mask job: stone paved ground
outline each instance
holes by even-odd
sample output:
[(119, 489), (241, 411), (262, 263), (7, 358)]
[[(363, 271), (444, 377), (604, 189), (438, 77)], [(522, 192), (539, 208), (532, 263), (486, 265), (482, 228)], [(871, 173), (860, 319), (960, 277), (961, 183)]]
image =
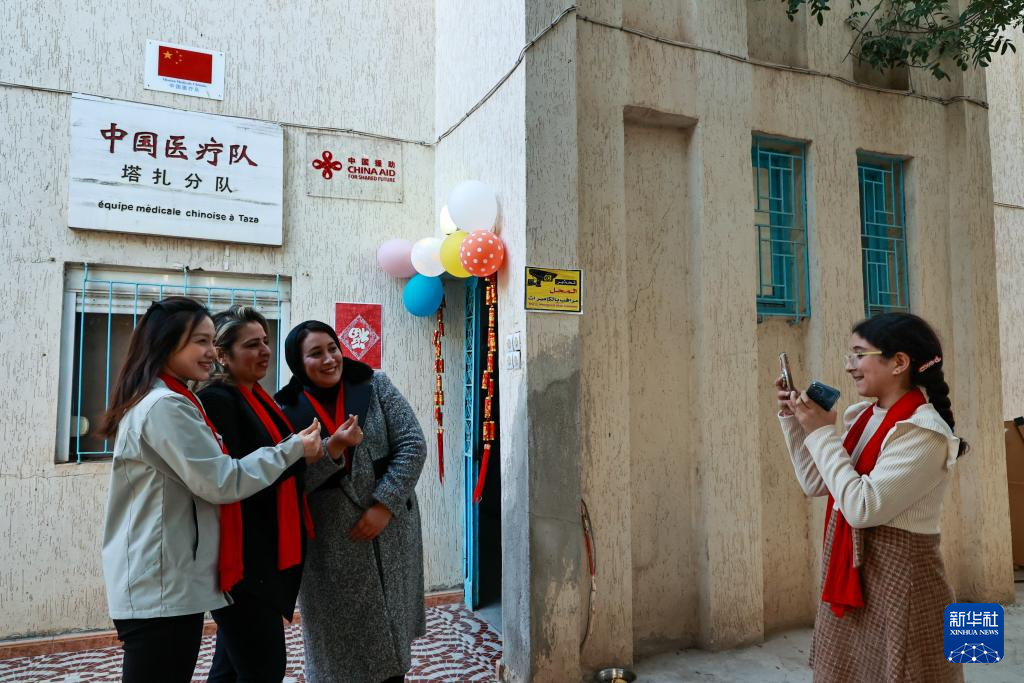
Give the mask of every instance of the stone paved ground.
[[(461, 605), (452, 605), (427, 609), (427, 635), (413, 645), (413, 669), (407, 677), (407, 683), (473, 682), (494, 680), (495, 664), (501, 655), (501, 640), (497, 633)], [(120, 680), (121, 651), (118, 647), (79, 652), (0, 660), (0, 683), (114, 683)], [(286, 630), (289, 659), (284, 683), (304, 683), (301, 629), (295, 624)], [(212, 659), (214, 636), (204, 639), (194, 681), (205, 681)]]
[[(685, 650), (663, 654), (640, 661), (637, 665), (638, 683), (678, 683), (696, 681), (712, 683), (734, 683), (738, 681), (755, 681), (759, 683), (811, 683), (812, 675), (807, 663), (812, 629), (798, 629), (774, 635), (761, 644), (734, 650), (713, 653), (696, 650)], [(1005, 607), (1005, 639), (1006, 659), (996, 664), (973, 664), (964, 666), (966, 683), (1024, 683), (1024, 583), (1017, 583), (1016, 604)]]
[[(714, 653), (688, 649), (664, 654), (637, 662), (638, 683), (675, 683), (695, 681), (722, 683), (753, 681), (760, 683), (811, 683), (811, 673), (806, 665), (811, 629), (800, 629), (774, 635), (762, 644), (741, 649)], [(407, 683), (422, 683), (494, 681), (495, 662), (501, 657), (501, 640), (496, 632), (460, 605), (427, 609), (428, 635), (414, 644), (414, 666)], [(108, 648), (98, 650), (0, 661), (0, 683), (112, 683), (119, 680), (120, 648)], [(1024, 679), (1024, 584), (1017, 583), (1017, 604), (1005, 608), (1006, 659), (996, 665), (965, 665), (966, 683), (1021, 683)], [(301, 633), (295, 625), (287, 630), (289, 661), (285, 683), (303, 683)], [(205, 639), (194, 681), (204, 681), (212, 657), (213, 637)]]

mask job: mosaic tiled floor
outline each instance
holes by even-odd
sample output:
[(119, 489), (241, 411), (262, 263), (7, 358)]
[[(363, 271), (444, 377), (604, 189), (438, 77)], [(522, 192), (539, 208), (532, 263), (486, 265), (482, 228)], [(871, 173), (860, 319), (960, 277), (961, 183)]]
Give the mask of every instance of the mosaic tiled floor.
[[(460, 605), (452, 605), (427, 609), (427, 635), (413, 644), (413, 667), (406, 679), (407, 683), (453, 683), (495, 681), (495, 664), (502, 652), (500, 638), (496, 632)], [(115, 647), (81, 652), (0, 660), (0, 683), (115, 683), (120, 680), (121, 648)], [(288, 661), (284, 683), (304, 683), (301, 629), (295, 624), (286, 630)], [(195, 675), (192, 681), (205, 681), (212, 660), (214, 640), (212, 636), (204, 639)]]

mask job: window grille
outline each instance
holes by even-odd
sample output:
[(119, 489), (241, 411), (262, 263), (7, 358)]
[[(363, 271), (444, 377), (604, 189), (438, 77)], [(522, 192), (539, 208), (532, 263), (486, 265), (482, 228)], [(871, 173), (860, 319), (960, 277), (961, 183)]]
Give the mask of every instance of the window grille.
[(861, 233), (865, 310), (867, 316), (890, 311), (909, 312), (909, 291), (904, 198), (903, 161), (897, 158), (860, 154), (858, 158), (858, 172), (860, 192)]
[(109, 403), (113, 385), (126, 353), (132, 331), (151, 303), (169, 296), (182, 295), (197, 299), (215, 313), (237, 303), (251, 304), (267, 318), (271, 340), (275, 349), (267, 375), (261, 383), (271, 394), (280, 386), (284, 331), (288, 329), (289, 293), (287, 282), (279, 276), (264, 278), (232, 275), (228, 276), (179, 271), (114, 270), (85, 265), (69, 267), (66, 274), (63, 313), (61, 380), (58, 416), (57, 462), (80, 462), (91, 459), (110, 457), (113, 452), (113, 440), (96, 436), (95, 431)]
[(806, 210), (805, 144), (755, 135), (752, 150), (753, 180), (755, 199), (755, 225), (758, 249), (758, 290), (756, 300), (759, 319), (767, 317), (789, 317), (795, 322), (810, 316)]

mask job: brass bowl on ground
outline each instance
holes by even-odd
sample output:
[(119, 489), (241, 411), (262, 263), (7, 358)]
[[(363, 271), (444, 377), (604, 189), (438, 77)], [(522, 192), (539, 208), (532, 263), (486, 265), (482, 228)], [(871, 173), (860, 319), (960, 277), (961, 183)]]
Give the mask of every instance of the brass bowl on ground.
[(607, 668), (598, 672), (595, 680), (599, 683), (631, 683), (636, 680), (636, 674), (628, 669), (618, 668)]

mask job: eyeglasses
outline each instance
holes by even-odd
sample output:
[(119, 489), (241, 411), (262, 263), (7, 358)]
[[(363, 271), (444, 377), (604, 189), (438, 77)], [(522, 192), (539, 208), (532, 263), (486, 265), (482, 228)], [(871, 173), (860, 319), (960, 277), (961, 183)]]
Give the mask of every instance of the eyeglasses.
[(844, 354), (845, 366), (848, 367), (855, 367), (864, 356), (879, 356), (884, 355), (882, 351), (877, 350), (875, 351), (869, 351), (850, 353)]

